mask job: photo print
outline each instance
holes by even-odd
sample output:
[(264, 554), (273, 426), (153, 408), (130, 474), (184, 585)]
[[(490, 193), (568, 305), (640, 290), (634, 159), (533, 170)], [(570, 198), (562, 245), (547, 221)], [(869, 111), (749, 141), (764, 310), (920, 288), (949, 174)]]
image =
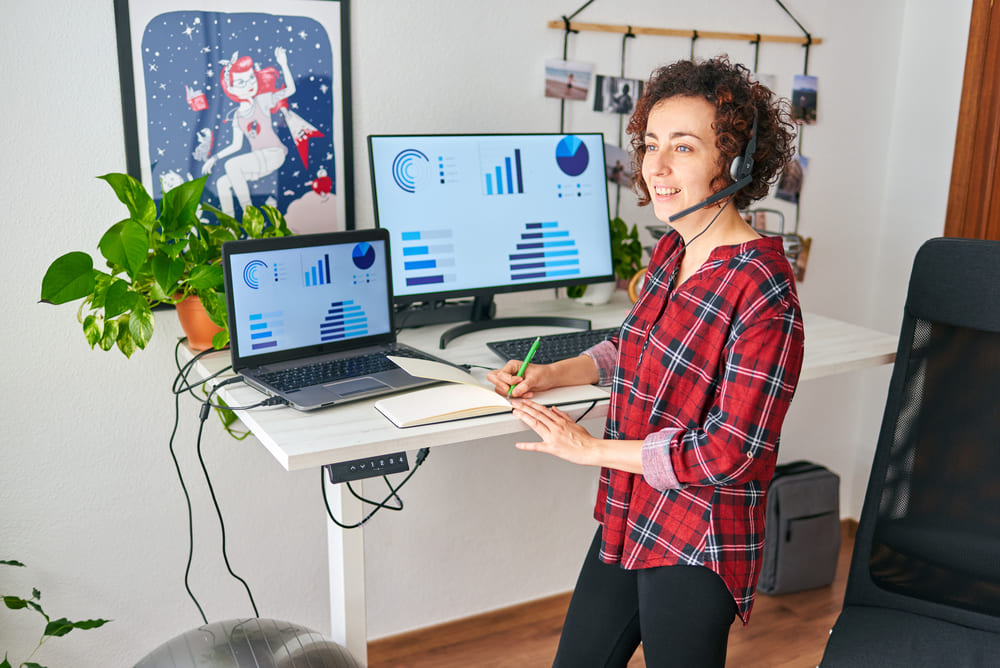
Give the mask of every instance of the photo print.
[(593, 111), (618, 114), (631, 114), (642, 91), (643, 82), (639, 80), (597, 75), (595, 82), (595, 89)]
[(571, 100), (586, 100), (590, 89), (594, 65), (590, 63), (552, 59), (545, 62), (545, 96)]
[(810, 125), (815, 123), (817, 118), (817, 101), (818, 81), (817, 77), (806, 75), (795, 75), (793, 82), (792, 102), (793, 112), (793, 119), (800, 124)]
[(751, 80), (758, 82), (773, 92), (777, 90), (777, 77), (773, 74), (764, 74), (753, 72), (750, 76)]
[(798, 204), (801, 191), (809, 161), (809, 159), (801, 155), (797, 154), (785, 167), (780, 178), (775, 196), (779, 199)]
[(353, 228), (349, 194), (353, 190), (349, 138), (344, 129), (350, 108), (347, 91), (345, 3), (310, 0), (286, 0), (278, 4), (264, 0), (205, 0), (197, 9), (177, 0), (117, 0), (119, 58), (126, 122), (126, 150), (130, 173), (144, 183), (156, 201), (177, 184), (207, 175), (204, 201), (237, 218), (247, 206), (273, 205), (284, 215), (292, 232), (309, 233)]
[(631, 187), (634, 175), (634, 165), (631, 157), (627, 151), (620, 147), (612, 144), (604, 143), (606, 169), (608, 181), (624, 187)]

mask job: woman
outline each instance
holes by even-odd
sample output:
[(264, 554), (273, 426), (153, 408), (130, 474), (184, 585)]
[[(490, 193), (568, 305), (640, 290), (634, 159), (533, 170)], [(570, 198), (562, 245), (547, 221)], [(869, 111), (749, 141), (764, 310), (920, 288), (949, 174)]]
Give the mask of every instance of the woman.
[[(225, 62), (219, 77), (224, 93), (239, 105), (232, 116), (233, 128), (233, 139), (230, 145), (205, 161), (201, 172), (208, 175), (218, 161), (224, 160), (224, 174), (216, 182), (221, 209), (230, 216), (235, 215), (234, 197), (243, 209), (251, 203), (249, 182), (258, 180), (276, 171), (285, 161), (287, 150), (273, 129), (271, 115), (288, 105), (286, 100), (294, 94), (296, 89), (288, 64), (288, 56), (285, 48), (277, 47), (274, 53), (286, 85), (282, 88), (277, 88), (278, 71), (273, 68), (255, 69), (253, 60), (248, 56), (240, 57), (235, 52), (230, 60)], [(250, 144), (250, 151), (226, 160), (230, 156), (243, 150), (244, 139)]]
[[(765, 196), (793, 151), (787, 104), (778, 103), (770, 91), (749, 79), (748, 69), (722, 58), (696, 63), (685, 60), (656, 70), (646, 85), (629, 124), (641, 205), (652, 203), (655, 215), (663, 222), (693, 206), (695, 210), (676, 219), (654, 248), (642, 292), (617, 336), (572, 359), (548, 365), (529, 365), (520, 379), (516, 360), (488, 375), (500, 393), (514, 385), (515, 415), (540, 436), (540, 442), (516, 444), (521, 449), (548, 453), (578, 464), (602, 467), (594, 516), (600, 524), (576, 584), (555, 661), (555, 666), (625, 666), (641, 640), (647, 666), (724, 666), (729, 628), (736, 615), (748, 621), (763, 550), (764, 496), (775, 466), (780, 429), (799, 377), (803, 351), (803, 330), (794, 281), (779, 238), (759, 236), (744, 220), (738, 210)], [(613, 386), (604, 439), (594, 438), (561, 411), (530, 402), (534, 392), (557, 386), (599, 382)], [(756, 124), (756, 143), (750, 184), (706, 208), (700, 204), (732, 183), (730, 164), (745, 151)]]

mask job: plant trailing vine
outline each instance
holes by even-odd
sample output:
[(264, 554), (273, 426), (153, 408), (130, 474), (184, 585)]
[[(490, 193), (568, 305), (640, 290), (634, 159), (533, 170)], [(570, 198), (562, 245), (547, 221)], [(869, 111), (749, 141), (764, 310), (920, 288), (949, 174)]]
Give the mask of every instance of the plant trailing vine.
[[(73, 630), (88, 630), (98, 628), (112, 620), (96, 619), (80, 621), (71, 621), (65, 617), (56, 619), (52, 619), (41, 607), (41, 593), (37, 588), (33, 588), (31, 596), (26, 598), (14, 595), (3, 594), (2, 599), (5, 606), (11, 610), (33, 610), (43, 617), (46, 622), (37, 645), (27, 658), (22, 662), (17, 664), (18, 668), (46, 668), (42, 665), (31, 660), (45, 642), (53, 638), (65, 636)], [(13, 560), (1, 560), (0, 564), (15, 567), (25, 567), (23, 563)], [(5, 649), (0, 668), (13, 668)]]

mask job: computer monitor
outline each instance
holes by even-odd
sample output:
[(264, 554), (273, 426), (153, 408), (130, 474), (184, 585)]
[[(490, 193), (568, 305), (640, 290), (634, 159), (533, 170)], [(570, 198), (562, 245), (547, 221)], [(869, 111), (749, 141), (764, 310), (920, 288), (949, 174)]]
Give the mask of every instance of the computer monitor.
[(601, 133), (545, 134), (370, 135), (368, 141), (376, 224), (389, 231), (394, 295), (398, 326), (415, 326), (438, 322), (469, 321), (442, 338), (442, 344), (460, 334), (484, 328), (539, 323), (586, 327), (586, 320), (495, 319), (494, 294), (614, 281), (610, 245), (609, 212), (603, 138)]

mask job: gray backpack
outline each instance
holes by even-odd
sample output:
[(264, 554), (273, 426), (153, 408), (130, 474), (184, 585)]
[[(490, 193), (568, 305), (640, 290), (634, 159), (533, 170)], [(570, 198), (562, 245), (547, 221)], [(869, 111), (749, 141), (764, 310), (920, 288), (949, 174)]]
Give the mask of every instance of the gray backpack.
[(839, 476), (821, 465), (807, 461), (796, 461), (777, 466), (767, 496), (764, 557), (757, 589), (764, 594), (780, 594), (821, 587), (829, 584), (834, 580), (840, 546)]

